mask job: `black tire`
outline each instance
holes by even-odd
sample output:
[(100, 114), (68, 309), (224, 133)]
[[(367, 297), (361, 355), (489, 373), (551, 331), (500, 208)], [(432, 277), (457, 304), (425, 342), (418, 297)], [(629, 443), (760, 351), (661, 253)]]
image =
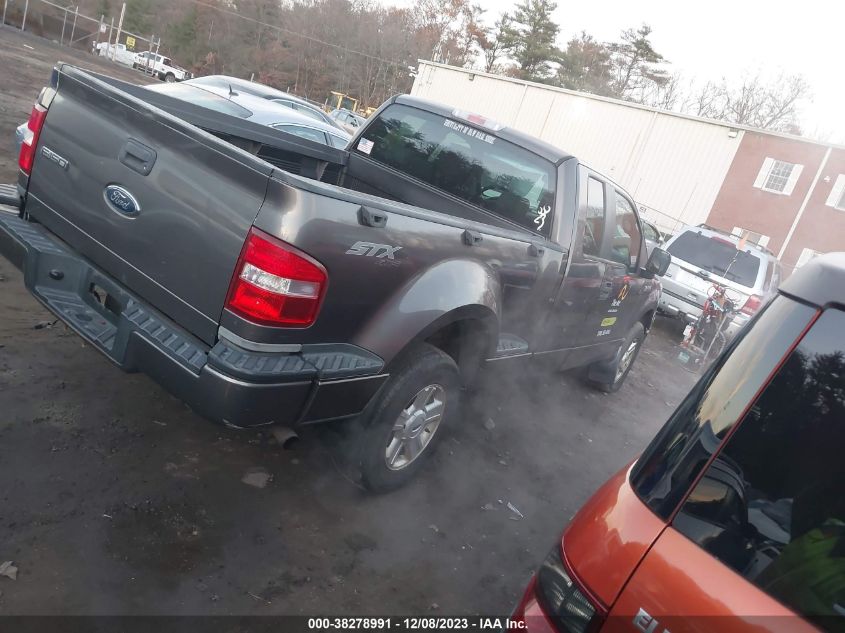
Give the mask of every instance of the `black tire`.
[[(404, 355), (391, 370), (391, 376), (370, 404), (361, 419), (362, 427), (359, 452), (362, 481), (367, 489), (374, 492), (385, 492), (398, 488), (414, 477), (431, 455), (444, 434), (444, 428), (459, 410), (461, 391), (459, 370), (452, 358), (440, 350), (428, 344), (420, 344)], [(405, 465), (396, 470), (388, 466), (387, 450), (393, 440), (395, 425), (403, 412), (413, 405), (414, 398), (429, 386), (438, 386), (443, 388), (443, 413), (434, 431), (420, 452)]]
[(168, 83), (171, 83), (176, 81), (175, 75), (172, 73), (168, 72), (164, 77), (164, 81)]
[[(608, 362), (594, 363), (588, 370), (587, 378), (591, 385), (604, 392), (611, 393), (618, 391), (624, 383), (636, 360), (645, 338), (645, 330), (642, 323), (638, 322), (630, 330), (614, 358)], [(631, 347), (633, 343), (635, 346), (626, 367), (620, 372), (620, 367), (627, 352)]]

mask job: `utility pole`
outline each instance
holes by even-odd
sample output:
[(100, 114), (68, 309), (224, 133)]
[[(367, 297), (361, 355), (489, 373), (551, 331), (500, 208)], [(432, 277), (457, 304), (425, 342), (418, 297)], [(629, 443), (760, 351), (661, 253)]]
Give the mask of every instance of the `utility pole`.
[(101, 14), (97, 34), (94, 45), (93, 49), (96, 54), (97, 50), (97, 45), (99, 44), (101, 35), (104, 31), (104, 19), (105, 15)]
[(75, 30), (77, 22), (79, 11), (79, 6), (77, 5), (75, 9), (75, 13), (70, 38), (69, 45), (73, 47)]
[(116, 36), (112, 50), (112, 61), (115, 61), (117, 44), (118, 44), (126, 9), (126, 3), (124, 2), (122, 6), (118, 24), (117, 32)]
[(25, 29), (26, 21), (28, 10), (29, 0), (26, 0), (24, 10), (22, 24), (21, 29), (22, 33)]

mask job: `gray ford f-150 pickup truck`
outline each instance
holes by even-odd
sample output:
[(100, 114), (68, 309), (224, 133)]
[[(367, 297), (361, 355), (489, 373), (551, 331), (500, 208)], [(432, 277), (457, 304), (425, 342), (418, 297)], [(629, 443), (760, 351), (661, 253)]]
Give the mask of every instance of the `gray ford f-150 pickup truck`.
[(407, 96), (393, 97), (372, 115), (345, 151), (334, 149), (133, 85), (59, 63), (33, 109), (19, 160), (20, 213), (0, 213), (0, 253), (23, 269), (27, 289), (77, 333), (126, 371), (143, 371), (205, 416), (234, 426), (291, 425), (354, 417), (362, 423), (359, 461), (364, 483), (374, 491), (395, 488), (414, 474), (457, 411), (461, 392), (483, 365), (533, 357), (556, 369), (586, 367), (589, 380), (609, 392), (621, 386), (653, 321), (669, 254), (656, 248), (648, 260), (634, 202), (619, 186), (555, 147), (477, 116)]

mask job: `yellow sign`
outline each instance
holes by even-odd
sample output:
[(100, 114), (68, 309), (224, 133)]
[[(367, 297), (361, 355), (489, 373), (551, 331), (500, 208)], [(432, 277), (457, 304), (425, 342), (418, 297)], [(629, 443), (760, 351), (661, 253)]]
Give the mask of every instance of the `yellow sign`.
[(617, 320), (617, 317), (605, 317), (601, 322), (601, 327), (608, 327), (614, 325)]
[(135, 38), (131, 36), (127, 36), (125, 44), (128, 49), (134, 49), (136, 44), (136, 40)]

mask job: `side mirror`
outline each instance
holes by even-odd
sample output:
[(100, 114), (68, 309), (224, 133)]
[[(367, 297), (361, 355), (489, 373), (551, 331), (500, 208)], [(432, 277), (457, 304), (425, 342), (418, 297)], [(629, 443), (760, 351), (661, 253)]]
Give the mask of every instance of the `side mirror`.
[(665, 250), (658, 247), (654, 247), (651, 252), (648, 258), (645, 269), (646, 273), (652, 276), (663, 276), (667, 271), (671, 262), (671, 255)]

